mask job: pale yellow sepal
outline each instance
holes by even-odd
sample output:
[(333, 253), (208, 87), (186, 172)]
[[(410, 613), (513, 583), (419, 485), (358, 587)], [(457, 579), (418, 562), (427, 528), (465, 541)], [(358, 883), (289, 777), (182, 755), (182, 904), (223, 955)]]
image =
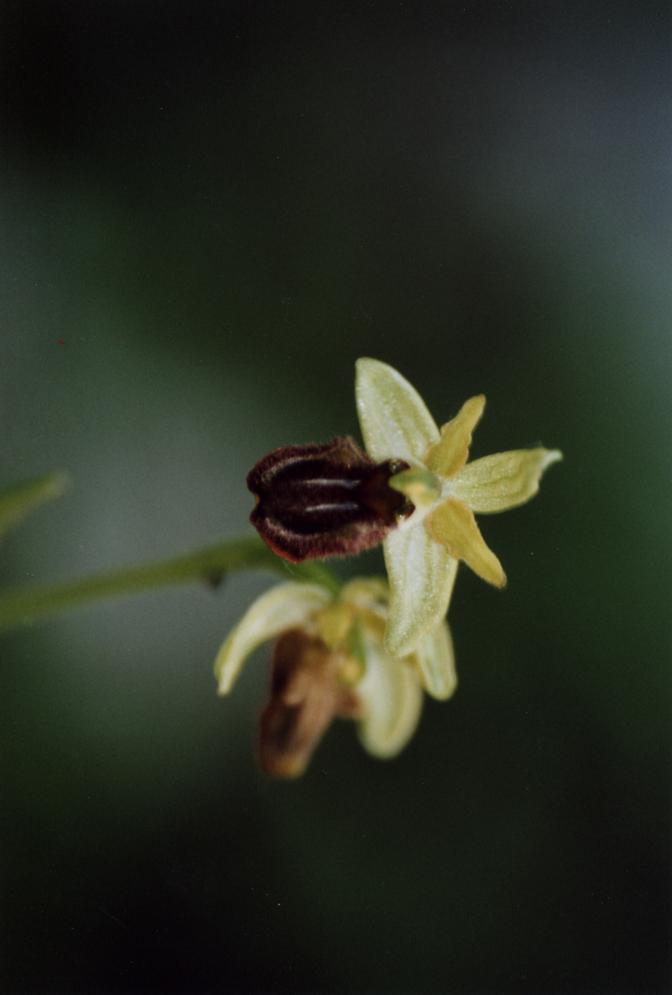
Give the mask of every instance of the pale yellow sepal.
[(461, 501), (450, 497), (426, 518), (426, 529), (437, 545), (442, 544), (450, 555), (463, 561), (483, 579), (497, 587), (503, 587), (506, 583), (506, 577), (500, 562), (496, 556), (488, 547), (479, 530), (471, 509)]
[(290, 582), (274, 587), (259, 597), (250, 607), (241, 620), (231, 632), (218, 652), (214, 666), (215, 675), (218, 681), (218, 694), (223, 695), (229, 693), (248, 656), (261, 644), (292, 628), (305, 625), (315, 613), (331, 602), (331, 595), (324, 587), (314, 584)]
[(427, 451), (424, 462), (429, 469), (445, 478), (451, 477), (464, 466), (468, 458), (473, 432), (481, 418), (485, 407), (486, 400), (484, 395), (478, 395), (466, 401), (455, 418), (442, 426), (440, 440)]
[(411, 738), (418, 724), (422, 705), (422, 691), (415, 672), (409, 664), (388, 655), (377, 640), (365, 633), (366, 672), (357, 687), (357, 694), (363, 706), (363, 715), (359, 725), (359, 738), (368, 752), (380, 759), (392, 758), (400, 752)]
[(442, 621), (427, 633), (418, 644), (414, 657), (424, 688), (428, 694), (438, 700), (448, 700), (457, 688), (457, 677), (452, 639), (446, 622)]
[(375, 359), (364, 358), (357, 360), (355, 394), (360, 425), (366, 448), (370, 456), (378, 462), (393, 458), (413, 463), (421, 460), (429, 446), (438, 441), (439, 431), (423, 400), (412, 385), (392, 367)]
[(446, 616), (457, 569), (457, 562), (442, 545), (434, 541), (422, 525), (393, 532), (384, 541), (384, 553), (390, 588), (389, 620), (385, 636), (385, 644), (389, 653), (394, 657), (406, 656), (415, 650), (420, 639)]
[(560, 450), (534, 449), (509, 451), (488, 456), (476, 460), (464, 467), (454, 480), (453, 488), (455, 496), (466, 503), (477, 513), (500, 512), (522, 505), (538, 493), (541, 476), (548, 467), (563, 458)]

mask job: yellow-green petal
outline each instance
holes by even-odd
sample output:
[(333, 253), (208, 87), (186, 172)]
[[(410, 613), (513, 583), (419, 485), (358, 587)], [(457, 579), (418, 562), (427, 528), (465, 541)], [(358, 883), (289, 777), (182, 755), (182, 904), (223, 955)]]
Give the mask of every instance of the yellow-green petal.
[(391, 758), (400, 752), (412, 736), (418, 724), (422, 705), (422, 692), (417, 675), (411, 665), (388, 655), (379, 640), (365, 633), (364, 640), (366, 667), (364, 676), (356, 687), (356, 694), (362, 705), (364, 714), (359, 726), (360, 740), (368, 752), (381, 759)]
[(358, 577), (346, 583), (342, 588), (340, 594), (340, 599), (344, 602), (361, 608), (385, 611), (389, 597), (389, 588), (386, 580), (381, 577), (373, 576), (371, 577)]
[(486, 402), (485, 395), (478, 395), (466, 401), (455, 418), (441, 427), (440, 440), (429, 448), (425, 456), (425, 463), (430, 470), (446, 478), (451, 477), (463, 467), (467, 460), (473, 432), (482, 416)]
[(314, 614), (330, 602), (332, 596), (323, 586), (291, 582), (276, 586), (262, 595), (253, 603), (222, 645), (216, 658), (214, 670), (218, 683), (218, 693), (223, 696), (230, 691), (248, 656), (262, 643), (289, 629), (305, 625)]
[(361, 430), (367, 451), (378, 462), (393, 458), (405, 460), (411, 463), (421, 461), (428, 447), (439, 440), (439, 431), (422, 398), (407, 380), (392, 367), (375, 359), (363, 358), (356, 362), (356, 401)]
[(481, 458), (467, 465), (454, 480), (454, 494), (478, 513), (499, 512), (524, 504), (538, 492), (541, 476), (550, 465), (562, 459), (562, 454), (557, 450), (549, 450), (541, 448), (509, 451)]
[(384, 542), (384, 553), (390, 588), (390, 601), (388, 621), (385, 637), (386, 649), (394, 656), (405, 656), (415, 651), (422, 637), (441, 622), (446, 615), (455, 579), (457, 561), (439, 544), (432, 540), (422, 522), (412, 527), (392, 532)]
[(483, 579), (497, 587), (503, 587), (506, 583), (506, 577), (500, 562), (496, 556), (488, 547), (479, 530), (472, 512), (466, 504), (454, 498), (449, 498), (426, 518), (426, 530), (436, 544), (440, 543), (451, 556), (463, 561)]
[(420, 639), (414, 658), (420, 674), (423, 686), (429, 695), (439, 700), (446, 700), (452, 696), (457, 686), (457, 677), (452, 639), (447, 623), (442, 622)]
[(355, 608), (340, 601), (334, 601), (317, 613), (314, 621), (315, 631), (317, 635), (330, 650), (339, 650), (346, 644), (355, 619)]

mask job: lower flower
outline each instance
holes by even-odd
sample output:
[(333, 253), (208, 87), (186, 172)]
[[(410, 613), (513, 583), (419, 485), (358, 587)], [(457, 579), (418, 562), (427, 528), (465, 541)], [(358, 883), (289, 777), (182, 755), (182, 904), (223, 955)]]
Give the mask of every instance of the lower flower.
[(451, 697), (457, 684), (452, 643), (445, 620), (423, 637), (413, 654), (395, 659), (385, 649), (383, 642), (388, 612), (388, 584), (380, 578), (360, 578), (345, 585), (337, 597), (321, 585), (289, 582), (268, 590), (254, 602), (221, 647), (214, 666), (220, 695), (228, 695), (248, 656), (263, 642), (277, 638), (273, 658), (270, 698), (260, 720), (259, 753), (262, 769), (273, 777), (296, 777), (303, 773), (321, 739), (334, 718), (347, 718), (356, 721), (360, 740), (367, 751), (378, 758), (390, 758), (399, 753), (411, 738), (420, 718), (423, 690), (441, 701)]

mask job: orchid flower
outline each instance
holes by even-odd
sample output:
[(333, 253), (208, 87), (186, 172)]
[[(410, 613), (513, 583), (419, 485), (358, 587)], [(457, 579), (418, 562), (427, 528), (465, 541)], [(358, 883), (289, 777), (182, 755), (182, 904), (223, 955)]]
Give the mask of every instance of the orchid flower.
[(268, 774), (279, 777), (295, 777), (302, 774), (325, 731), (334, 717), (355, 719), (364, 749), (378, 758), (392, 758), (408, 743), (419, 721), (423, 690), (441, 701), (450, 697), (457, 686), (452, 641), (444, 620), (419, 640), (414, 652), (398, 660), (390, 655), (383, 642), (388, 613), (388, 585), (381, 578), (360, 578), (347, 583), (336, 596), (321, 584), (286, 582), (267, 591), (255, 601), (229, 635), (217, 655), (215, 670), (220, 696), (229, 694), (248, 656), (263, 642), (275, 639), (270, 699), (261, 717), (259, 743), (261, 765)]
[(466, 401), (457, 415), (439, 430), (420, 395), (407, 380), (392, 367), (375, 359), (363, 358), (356, 363), (356, 403), (367, 454), (377, 463), (396, 460), (409, 466), (388, 479), (389, 487), (404, 494), (415, 510), (382, 540), (390, 587), (390, 601), (385, 647), (392, 656), (409, 655), (446, 615), (460, 559), (493, 586), (503, 587), (507, 581), (501, 563), (484, 541), (473, 514), (499, 512), (522, 505), (537, 493), (542, 472), (563, 456), (559, 451), (539, 448), (507, 451), (467, 463), (472, 434), (483, 413), (486, 398), (481, 394)]

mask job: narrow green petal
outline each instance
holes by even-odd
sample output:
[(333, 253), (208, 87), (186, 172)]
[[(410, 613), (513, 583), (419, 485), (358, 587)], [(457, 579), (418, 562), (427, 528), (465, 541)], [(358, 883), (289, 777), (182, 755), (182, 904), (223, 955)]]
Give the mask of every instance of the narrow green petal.
[(506, 586), (506, 577), (500, 561), (486, 543), (479, 529), (472, 511), (465, 503), (451, 496), (426, 518), (426, 528), (428, 533), (437, 543), (441, 543), (452, 557), (463, 561), (484, 580), (500, 588)]
[(390, 585), (390, 600), (389, 617), (385, 640), (387, 650), (394, 656), (405, 656), (415, 651), (421, 638), (443, 620), (447, 612), (457, 569), (457, 560), (450, 556), (443, 546), (432, 540), (422, 522), (412, 527), (392, 532), (384, 542), (384, 554)]
[(318, 585), (290, 582), (275, 587), (264, 593), (253, 603), (222, 645), (215, 660), (214, 670), (218, 683), (218, 693), (223, 696), (230, 691), (248, 656), (262, 643), (289, 629), (306, 624), (313, 614), (327, 605), (331, 600), (331, 595), (326, 589)]
[(446, 700), (452, 696), (457, 686), (457, 677), (452, 639), (447, 623), (442, 622), (420, 639), (415, 656), (425, 690), (434, 698), (440, 700)]
[(510, 451), (491, 455), (474, 461), (466, 466), (454, 480), (454, 494), (478, 513), (504, 511), (526, 503), (538, 492), (541, 476), (550, 465), (562, 459), (562, 454), (557, 450), (540, 448)]
[(441, 427), (441, 439), (428, 450), (424, 460), (430, 470), (446, 478), (450, 478), (464, 466), (468, 458), (473, 432), (481, 418), (485, 407), (486, 400), (484, 395), (478, 395), (465, 402), (456, 417)]
[(406, 379), (389, 365), (374, 359), (362, 358), (356, 362), (356, 401), (361, 430), (367, 451), (377, 462), (393, 458), (405, 460), (411, 463), (421, 461), (428, 447), (439, 440), (439, 431), (422, 398)]
[(422, 691), (416, 673), (408, 663), (390, 657), (376, 638), (365, 633), (366, 672), (363, 678), (356, 687), (356, 694), (364, 708), (364, 715), (359, 725), (360, 740), (368, 752), (381, 759), (391, 758), (400, 752), (412, 736), (418, 724), (422, 705)]
[(17, 525), (33, 511), (46, 502), (61, 496), (66, 492), (69, 486), (69, 478), (65, 473), (55, 472), (36, 479), (16, 484), (0, 492), (0, 536)]

